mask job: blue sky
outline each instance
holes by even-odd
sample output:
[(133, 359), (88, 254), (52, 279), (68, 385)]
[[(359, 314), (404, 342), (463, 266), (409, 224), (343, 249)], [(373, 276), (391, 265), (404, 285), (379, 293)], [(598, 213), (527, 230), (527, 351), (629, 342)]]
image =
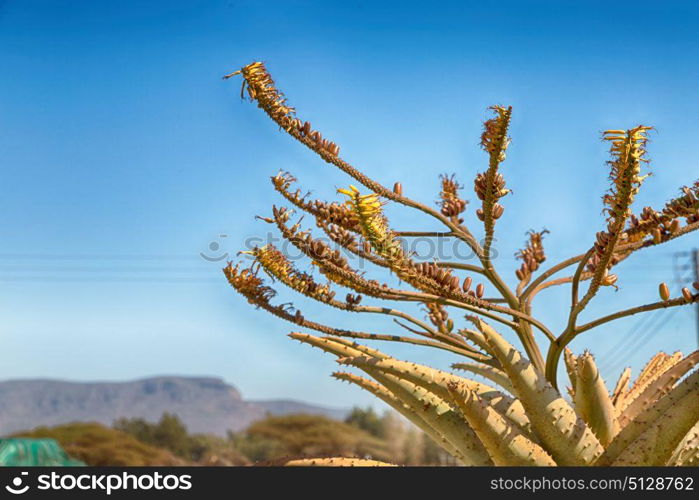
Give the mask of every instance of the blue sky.
[[(601, 197), (607, 186), (606, 149), (599, 139), (601, 129), (655, 125), (650, 151), (652, 175), (635, 205), (660, 205), (698, 175), (695, 146), (699, 131), (697, 6), (691, 2), (443, 2), (439, 7), (423, 2), (278, 2), (218, 1), (118, 2), (0, 1), (0, 210), (0, 334), (4, 355), (0, 378), (50, 377), (83, 380), (122, 380), (157, 374), (216, 375), (236, 384), (248, 398), (290, 397), (336, 406), (372, 403), (371, 397), (327, 377), (336, 364), (327, 356), (285, 338), (291, 326), (252, 309), (228, 287), (217, 264), (198, 256), (237, 252), (246, 239), (269, 230), (252, 216), (268, 214), (271, 202), (282, 204), (267, 180), (280, 169), (289, 170), (320, 197), (335, 198), (334, 190), (350, 182), (283, 134), (256, 107), (239, 99), (239, 81), (222, 81), (220, 76), (256, 59), (264, 61), (301, 116), (341, 145), (343, 157), (386, 185), (401, 180), (407, 195), (432, 204), (438, 193), (438, 173), (455, 172), (472, 200), (472, 178), (487, 162), (477, 143), (487, 105), (513, 104), (512, 145), (502, 170), (515, 194), (505, 199), (506, 212), (498, 227), (498, 264), (512, 284), (515, 252), (530, 228), (551, 230), (545, 241), (550, 263), (587, 249), (602, 225)], [(696, 349), (693, 310), (687, 308), (644, 320), (628, 319), (589, 333), (573, 343), (574, 350), (590, 347), (615, 375), (625, 363), (637, 368), (656, 350)], [(697, 234), (642, 253), (619, 267), (621, 291), (603, 290), (584, 318), (656, 299), (659, 281), (673, 282), (673, 254), (699, 246)], [(391, 332), (391, 323), (305, 306), (304, 313), (321, 321)], [(536, 312), (555, 329), (560, 329), (567, 307), (567, 290), (541, 294)], [(434, 222), (408, 211), (387, 207), (395, 228), (435, 229)], [(390, 352), (446, 367), (452, 358), (425, 350), (386, 347)], [(481, 235), (473, 206), (466, 221)]]

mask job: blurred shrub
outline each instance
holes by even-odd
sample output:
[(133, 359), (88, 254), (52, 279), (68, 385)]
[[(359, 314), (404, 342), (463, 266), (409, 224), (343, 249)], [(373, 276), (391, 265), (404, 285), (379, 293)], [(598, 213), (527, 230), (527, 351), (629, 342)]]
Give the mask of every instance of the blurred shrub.
[(383, 441), (389, 454), (391, 463), (406, 465), (456, 465), (455, 459), (445, 452), (422, 432), (411, 427), (393, 411), (386, 411), (383, 415), (379, 415), (371, 407), (365, 408), (354, 407), (344, 422), (361, 429)]
[(390, 460), (390, 453), (388, 447), (384, 441), (357, 427), (322, 416), (312, 415), (289, 415), (287, 416), (269, 416), (250, 425), (244, 432), (231, 435), (236, 447), (253, 462), (270, 461), (284, 457), (322, 456), (326, 455), (356, 457), (369, 457), (380, 460)]
[(58, 441), (62, 448), (72, 457), (80, 460), (91, 466), (127, 466), (186, 465), (185, 461), (169, 452), (146, 444), (123, 432), (106, 427), (98, 423), (72, 423), (51, 427), (38, 427), (33, 430), (16, 433), (14, 437), (45, 438), (52, 438)]
[(250, 461), (238, 452), (231, 440), (212, 435), (198, 434), (190, 435), (186, 427), (177, 415), (165, 412), (157, 423), (152, 423), (140, 418), (122, 418), (114, 421), (114, 428), (129, 434), (140, 441), (150, 445), (166, 449), (179, 457), (188, 461), (205, 465), (247, 465)]
[(354, 408), (344, 422), (316, 415), (269, 416), (253, 423), (244, 431), (236, 433), (229, 432), (227, 437), (203, 434), (188, 434), (186, 427), (176, 415), (165, 413), (158, 422), (151, 422), (138, 418), (116, 420), (113, 429), (97, 423), (74, 423), (52, 427), (42, 427), (19, 433), (16, 437), (55, 438), (69, 455), (90, 465), (136, 466), (159, 465), (188, 465), (192, 464), (218, 466), (248, 465), (252, 463), (264, 463), (273, 464), (282, 459), (310, 456), (337, 456), (371, 458), (406, 465), (454, 465), (454, 460), (423, 434), (411, 428), (393, 411), (380, 415), (370, 408)]

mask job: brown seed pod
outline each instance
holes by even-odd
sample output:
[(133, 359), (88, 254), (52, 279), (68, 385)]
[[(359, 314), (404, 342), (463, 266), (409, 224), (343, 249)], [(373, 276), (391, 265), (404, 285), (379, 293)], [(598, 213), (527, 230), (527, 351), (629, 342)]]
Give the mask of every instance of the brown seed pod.
[(471, 277), (467, 277), (464, 281), (462, 287), (462, 288), (464, 292), (468, 292), (469, 291), (472, 284), (472, 279)]
[(476, 210), (476, 214), (479, 220), (484, 221), (484, 215), (483, 210), (479, 208), (479, 209)]
[(450, 283), (450, 288), (454, 290), (457, 290), (459, 287), (459, 278), (456, 276), (452, 276)]
[(499, 219), (502, 215), (504, 211), (504, 206), (501, 205), (496, 203), (493, 207), (493, 212), (492, 210), (493, 218), (495, 219)]
[(524, 280), (524, 276), (523, 272), (519, 269), (518, 268), (515, 272), (516, 276), (520, 281), (523, 280)]
[(476, 295), (478, 298), (482, 298), (483, 297), (485, 288), (483, 284), (481, 283), (479, 283), (476, 288)]
[(304, 135), (308, 135), (311, 131), (311, 123), (307, 121), (303, 124), (303, 126), (301, 130)]
[(667, 284), (663, 282), (659, 286), (659, 293), (662, 300), (665, 301), (669, 300), (670, 296), (670, 292)]
[(393, 187), (393, 191), (396, 195), (401, 196), (402, 196), (402, 185), (400, 182), (396, 182)]
[(697, 290), (699, 290), (699, 281), (694, 281), (696, 282), (693, 282), (692, 286)]
[(446, 273), (443, 269), (439, 269), (436, 274), (435, 280), (441, 283), (442, 283), (446, 275)]
[(318, 258), (322, 258), (325, 256), (327, 249), (322, 243), (318, 241), (314, 241), (312, 245), (311, 246), (311, 250), (313, 254), (314, 257)]
[(693, 300), (693, 296), (691, 292), (688, 288), (684, 287), (683, 289), (682, 287), (682, 294), (684, 298), (687, 302), (692, 302)]

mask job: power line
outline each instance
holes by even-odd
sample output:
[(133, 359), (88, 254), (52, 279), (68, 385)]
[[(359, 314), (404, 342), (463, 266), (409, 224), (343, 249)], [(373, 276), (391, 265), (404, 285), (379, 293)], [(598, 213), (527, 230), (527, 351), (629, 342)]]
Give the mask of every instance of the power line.
[(92, 283), (115, 282), (154, 283), (173, 283), (194, 284), (217, 283), (225, 283), (225, 279), (203, 278), (183, 278), (124, 276), (104, 277), (30, 277), (26, 277), (0, 276), (0, 282), (16, 282), (39, 283)]
[[(632, 353), (658, 333), (662, 324), (667, 324), (677, 312), (678, 308), (655, 310), (651, 315), (645, 315), (624, 334), (619, 342), (608, 352), (605, 365), (611, 373), (617, 370), (626, 353)], [(687, 278), (683, 276), (682, 271), (689, 269), (689, 266), (679, 264), (678, 258), (689, 256), (689, 252), (677, 252), (673, 254), (672, 265), (674, 280), (675, 290), (677, 294), (681, 293), (681, 288), (686, 282)], [(699, 312), (698, 314), (698, 330), (699, 328)]]
[(652, 313), (647, 315), (642, 315), (638, 318), (634, 325), (629, 328), (624, 335), (622, 335), (616, 344), (600, 357), (605, 359), (604, 363), (604, 368), (612, 368), (611, 360), (616, 358), (617, 355), (620, 351), (629, 341), (629, 335), (635, 331), (639, 331), (642, 327), (661, 313), (662, 312), (657, 310)]
[(666, 309), (656, 311), (652, 314), (647, 316), (647, 320), (636, 330), (630, 328), (623, 337), (615, 350), (614, 354), (609, 354), (605, 366), (607, 372), (616, 372), (619, 368), (625, 357), (634, 352), (654, 335), (659, 331), (658, 327), (665, 322), (664, 319), (668, 319), (674, 314), (674, 310), (670, 312)]
[(667, 325), (677, 312), (678, 308), (674, 308), (663, 310), (668, 314), (662, 314), (657, 316), (658, 320), (653, 323), (649, 323), (645, 332), (640, 333), (629, 342), (627, 346), (618, 353), (614, 360), (610, 361), (610, 367), (609, 372), (614, 373), (618, 372), (624, 363), (624, 359), (635, 353), (638, 349), (652, 339), (656, 335), (663, 331), (660, 327), (663, 325)]
[(191, 260), (200, 259), (199, 255), (195, 254), (190, 254), (186, 255), (182, 254), (37, 254), (15, 253), (0, 254), (0, 259), (25, 260)]
[(3, 274), (11, 274), (22, 275), (26, 273), (31, 276), (37, 273), (55, 274), (74, 273), (78, 274), (83, 273), (102, 273), (106, 274), (115, 273), (192, 273), (198, 274), (207, 273), (218, 272), (221, 266), (207, 264), (196, 267), (191, 266), (187, 267), (179, 266), (81, 266), (33, 266), (29, 267), (21, 266), (10, 266), (0, 265), (0, 271)]

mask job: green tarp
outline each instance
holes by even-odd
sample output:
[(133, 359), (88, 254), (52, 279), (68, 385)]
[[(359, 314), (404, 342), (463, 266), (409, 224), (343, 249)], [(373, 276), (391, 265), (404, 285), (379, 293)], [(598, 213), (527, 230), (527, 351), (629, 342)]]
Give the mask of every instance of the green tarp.
[(54, 439), (39, 439), (17, 438), (12, 438), (8, 439), (0, 439), (0, 466), (85, 466), (83, 462), (71, 458), (60, 446)]

